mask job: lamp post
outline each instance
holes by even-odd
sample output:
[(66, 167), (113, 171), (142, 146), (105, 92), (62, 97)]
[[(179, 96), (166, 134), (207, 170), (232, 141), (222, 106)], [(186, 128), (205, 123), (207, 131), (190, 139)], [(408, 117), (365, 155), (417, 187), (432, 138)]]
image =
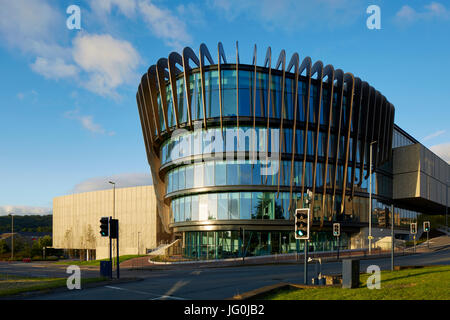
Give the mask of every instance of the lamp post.
[(447, 177), (446, 184), (446, 230), (448, 233), (448, 192), (449, 194), (448, 189), (449, 185), (448, 184), (450, 180), (449, 181)]
[[(108, 182), (113, 185), (113, 215), (113, 219), (115, 219), (115, 182), (111, 181)], [(113, 263), (112, 267), (114, 267), (114, 257), (112, 257), (112, 261)], [(112, 250), (113, 254), (111, 255), (114, 255), (114, 248)], [(113, 247), (114, 247), (114, 243), (113, 242)], [(118, 260), (118, 257), (117, 258)]]
[(8, 214), (11, 216), (11, 261), (13, 261), (14, 257), (14, 230), (13, 217), (13, 213)]
[(137, 255), (139, 256), (140, 251), (139, 248), (139, 242), (140, 232), (138, 232), (137, 235), (137, 240), (138, 238), (137, 245)]
[(378, 141), (373, 141), (370, 143), (370, 147), (369, 158), (370, 158), (369, 163), (369, 238), (369, 255), (371, 254), (372, 240), (372, 223), (371, 219), (372, 207), (372, 145), (376, 143)]

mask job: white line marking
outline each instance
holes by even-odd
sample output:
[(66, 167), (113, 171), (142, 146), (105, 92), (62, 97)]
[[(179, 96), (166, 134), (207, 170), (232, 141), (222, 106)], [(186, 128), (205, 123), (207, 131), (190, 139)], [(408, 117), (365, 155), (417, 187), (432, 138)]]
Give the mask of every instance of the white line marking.
[(178, 297), (163, 295), (157, 294), (135, 290), (127, 289), (119, 287), (111, 286), (103, 286), (106, 288), (114, 289), (116, 290), (127, 291), (140, 294), (156, 296), (158, 298), (152, 298), (148, 300), (158, 300), (162, 298), (165, 298), (179, 300), (186, 300), (183, 298)]

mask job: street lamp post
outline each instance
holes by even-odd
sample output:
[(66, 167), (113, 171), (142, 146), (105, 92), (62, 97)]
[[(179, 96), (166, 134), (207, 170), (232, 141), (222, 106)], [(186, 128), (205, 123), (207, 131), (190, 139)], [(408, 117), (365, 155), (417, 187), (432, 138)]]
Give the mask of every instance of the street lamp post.
[(371, 219), (372, 213), (372, 145), (376, 143), (378, 141), (372, 141), (370, 144), (370, 148), (369, 159), (370, 157), (369, 164), (369, 238), (369, 255), (371, 254), (372, 240), (372, 217)]
[[(113, 185), (113, 217), (111, 218), (115, 219), (115, 182), (111, 181), (108, 182)], [(112, 265), (113, 263), (112, 267), (114, 267), (114, 257), (112, 257)], [(112, 250), (113, 255), (112, 253), (113, 256), (114, 254), (114, 248)], [(114, 243), (113, 242), (113, 247), (114, 247)], [(118, 260), (118, 257), (117, 258)]]
[(14, 257), (14, 230), (13, 215), (14, 214), (10, 213), (11, 219), (11, 261), (13, 261)]
[(137, 235), (138, 236), (137, 239), (138, 239), (137, 246), (137, 255), (139, 256), (140, 251), (139, 248), (139, 242), (140, 232), (138, 232)]
[(449, 194), (448, 189), (449, 185), (448, 184), (450, 180), (449, 181), (447, 177), (446, 184), (446, 230), (448, 233), (448, 192)]

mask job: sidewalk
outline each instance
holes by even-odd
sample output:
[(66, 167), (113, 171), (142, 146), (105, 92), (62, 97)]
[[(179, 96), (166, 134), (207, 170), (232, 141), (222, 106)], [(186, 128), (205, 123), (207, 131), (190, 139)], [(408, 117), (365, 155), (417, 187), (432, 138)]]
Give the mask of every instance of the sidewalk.
[[(149, 269), (157, 267), (177, 267), (181, 268), (186, 267), (220, 267), (250, 265), (279, 264), (303, 264), (304, 260), (303, 253), (292, 253), (286, 254), (273, 255), (239, 258), (215, 260), (198, 260), (174, 262), (156, 262), (150, 261), (150, 257), (142, 257), (128, 260), (119, 265), (124, 269)], [(366, 259), (375, 259), (390, 256), (391, 252), (390, 250), (373, 249), (370, 257), (367, 249), (363, 250), (345, 250), (340, 252), (339, 256), (339, 260), (351, 258)], [(337, 256), (337, 252), (310, 252), (307, 257), (316, 258), (322, 258), (322, 262), (333, 262), (338, 261)], [(396, 249), (395, 255), (400, 256), (414, 254), (413, 250), (407, 249)], [(416, 253), (423, 252), (434, 251), (433, 248), (425, 248), (416, 249)]]

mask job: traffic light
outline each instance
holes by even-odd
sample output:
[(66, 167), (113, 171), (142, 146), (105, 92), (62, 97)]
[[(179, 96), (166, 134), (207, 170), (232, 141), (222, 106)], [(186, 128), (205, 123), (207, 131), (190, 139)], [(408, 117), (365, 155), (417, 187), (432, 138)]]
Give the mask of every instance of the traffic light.
[(340, 223), (334, 223), (333, 226), (333, 235), (337, 237), (340, 236)]
[(309, 239), (309, 216), (310, 212), (309, 208), (303, 208), (299, 209), (296, 209), (295, 216), (295, 239), (301, 239), (305, 240)]
[(411, 223), (410, 226), (410, 233), (412, 234), (416, 234), (417, 232), (417, 223)]
[(118, 227), (119, 229), (118, 223), (118, 219), (111, 219), (110, 222), (110, 237), (113, 239), (117, 239), (118, 237)]
[(428, 221), (424, 221), (423, 224), (423, 228), (425, 232), (429, 232), (430, 230), (430, 222)]
[(102, 217), (100, 220), (100, 233), (102, 237), (106, 237), (109, 236), (109, 217)]

